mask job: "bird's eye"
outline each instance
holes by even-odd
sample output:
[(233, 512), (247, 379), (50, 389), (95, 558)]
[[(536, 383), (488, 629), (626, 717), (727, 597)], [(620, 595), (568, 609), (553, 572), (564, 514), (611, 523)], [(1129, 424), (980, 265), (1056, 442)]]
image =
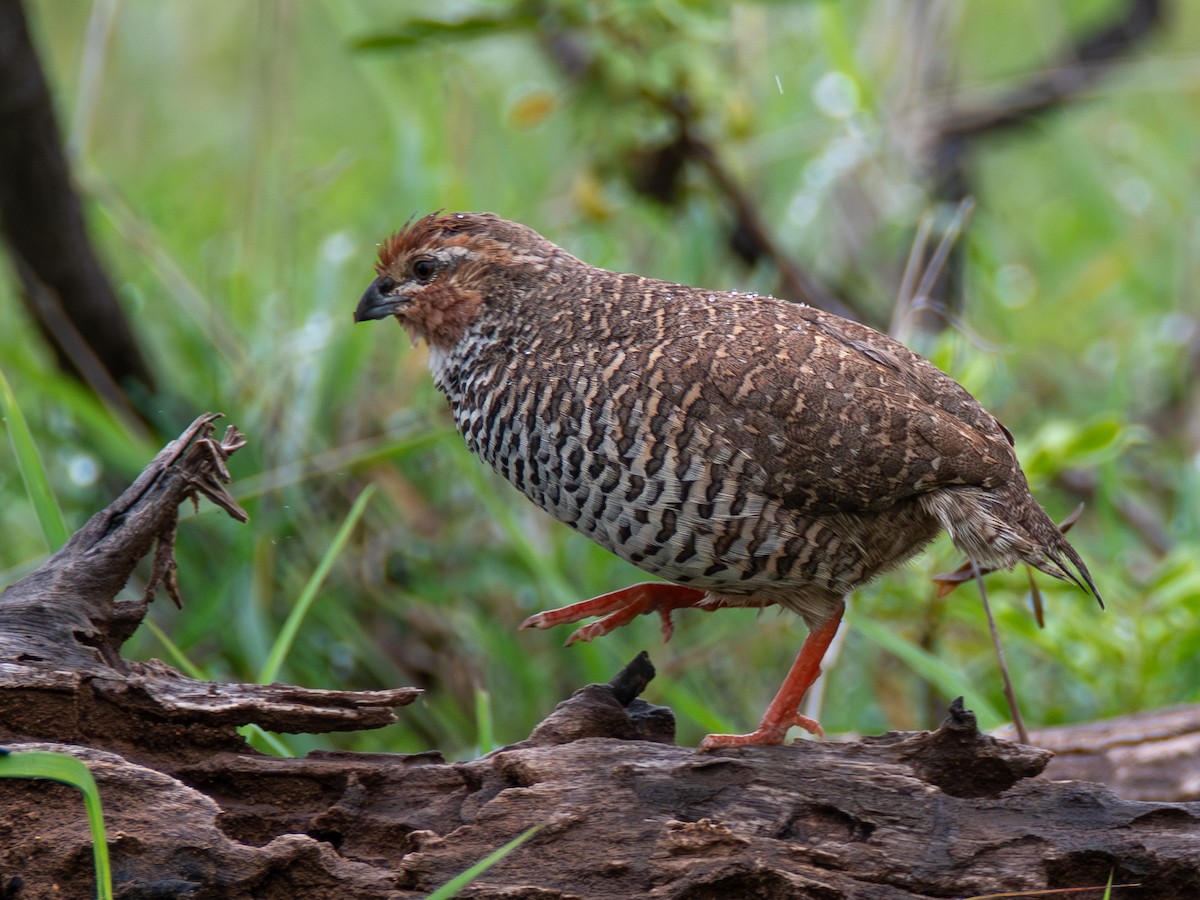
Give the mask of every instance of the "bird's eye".
[(413, 263), (412, 270), (415, 277), (418, 281), (427, 282), (431, 280), (436, 273), (437, 267), (433, 260), (423, 258), (417, 260)]

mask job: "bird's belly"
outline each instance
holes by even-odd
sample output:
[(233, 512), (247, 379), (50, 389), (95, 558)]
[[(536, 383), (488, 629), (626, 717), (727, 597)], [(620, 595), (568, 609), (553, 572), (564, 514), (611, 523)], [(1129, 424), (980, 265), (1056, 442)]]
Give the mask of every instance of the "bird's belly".
[[(540, 416), (538, 397), (511, 392), (457, 407), (455, 419), (470, 448), (545, 511), (627, 561), (669, 581), (729, 594), (755, 594), (786, 599), (807, 587), (839, 595), (871, 577), (888, 562), (864, 540), (873, 528), (852, 517), (807, 516), (749, 488), (736, 460), (711, 461), (707, 448), (642, 429), (611, 428), (602, 413), (586, 410), (578, 417)], [(924, 536), (913, 548), (900, 548), (901, 559), (929, 539)]]

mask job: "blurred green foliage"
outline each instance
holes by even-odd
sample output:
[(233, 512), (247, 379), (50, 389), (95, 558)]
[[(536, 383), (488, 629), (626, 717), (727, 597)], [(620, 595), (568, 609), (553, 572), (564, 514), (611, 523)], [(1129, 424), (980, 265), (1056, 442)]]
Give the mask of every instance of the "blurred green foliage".
[[(4, 278), (0, 358), (70, 529), (106, 503), (198, 412), (224, 410), (252, 441), (232, 462), (235, 492), (252, 516), (243, 527), (208, 507), (181, 523), (178, 554), (185, 609), (156, 604), (153, 621), (207, 677), (252, 680), (264, 667), (286, 619), (367, 484), (379, 490), (317, 592), (278, 677), (308, 686), (363, 689), (415, 684), (430, 689), (393, 727), (369, 734), (285, 738), (293, 752), (325, 746), (464, 754), (519, 739), (573, 688), (611, 675), (645, 646), (660, 669), (646, 696), (677, 710), (681, 741), (753, 726), (803, 638), (800, 622), (772, 611), (684, 615), (666, 648), (648, 617), (594, 644), (562, 648), (563, 634), (515, 631), (527, 614), (630, 584), (644, 576), (538, 512), (464, 450), (425, 371), (424, 356), (396, 327), (351, 328), (351, 311), (370, 278), (375, 245), (413, 215), (437, 209), (490, 209), (533, 226), (591, 263), (711, 287), (771, 291), (771, 267), (745, 268), (728, 249), (729, 205), (699, 167), (673, 165), (666, 147), (681, 109), (719, 152), (789, 254), (880, 322), (889, 319), (915, 226), (930, 209), (922, 125), (962, 101), (998, 96), (1120, 6), (1116, 2), (944, 4), (936, 26), (914, 12), (924, 4), (631, 2), (447, 3), (432, 18), (427, 3), (38, 2), (30, 10), (99, 244), (162, 388), (144, 407), (160, 437), (139, 435), (57, 370)], [(1028, 612), (1023, 571), (988, 579), (1027, 722), (1055, 724), (1200, 699), (1197, 334), (1200, 239), (1196, 182), (1199, 6), (1178, 3), (1166, 28), (1080, 99), (1022, 129), (979, 142), (968, 165), (976, 209), (966, 234), (965, 303), (959, 327), (918, 344), (1011, 427), (1037, 496), (1060, 519), (1087, 493), (1090, 506), (1072, 535), (1108, 601), (1106, 612), (1071, 587), (1041, 580), (1049, 621), (1040, 632)], [(929, 577), (959, 562), (947, 540), (854, 597), (846, 643), (827, 678), (823, 720), (829, 731), (931, 726), (949, 698), (853, 623), (867, 620), (940, 661), (970, 695), (1005, 709), (982, 612), (971, 585), (935, 602)], [(0, 583), (10, 583), (45, 558), (45, 542), (8, 441), (0, 442)], [(134, 657), (172, 656), (147, 628), (126, 649)], [(936, 91), (921, 73), (930, 64), (946, 74)]]

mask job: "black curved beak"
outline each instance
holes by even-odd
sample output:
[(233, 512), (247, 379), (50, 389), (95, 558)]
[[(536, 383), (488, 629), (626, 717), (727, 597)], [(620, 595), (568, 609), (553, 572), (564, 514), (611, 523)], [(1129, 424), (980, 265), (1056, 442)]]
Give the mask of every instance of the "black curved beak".
[(365, 321), (383, 319), (395, 314), (398, 309), (408, 303), (407, 298), (385, 293), (393, 284), (390, 280), (381, 277), (372, 282), (362, 296), (354, 313), (354, 319), (356, 323)]

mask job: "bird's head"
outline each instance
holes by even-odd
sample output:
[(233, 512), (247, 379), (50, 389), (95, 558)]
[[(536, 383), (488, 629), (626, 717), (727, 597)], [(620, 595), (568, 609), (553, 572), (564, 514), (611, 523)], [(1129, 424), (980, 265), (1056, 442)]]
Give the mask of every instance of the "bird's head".
[(489, 213), (466, 213), (443, 215), (435, 213), (410, 223), (382, 244), (375, 268), (377, 276), (360, 299), (354, 315), (356, 322), (395, 317), (415, 338), (424, 338), (432, 347), (445, 348), (452, 346), (481, 314), (492, 293), (517, 278), (528, 278), (544, 271), (555, 254), (565, 254), (532, 230)]

